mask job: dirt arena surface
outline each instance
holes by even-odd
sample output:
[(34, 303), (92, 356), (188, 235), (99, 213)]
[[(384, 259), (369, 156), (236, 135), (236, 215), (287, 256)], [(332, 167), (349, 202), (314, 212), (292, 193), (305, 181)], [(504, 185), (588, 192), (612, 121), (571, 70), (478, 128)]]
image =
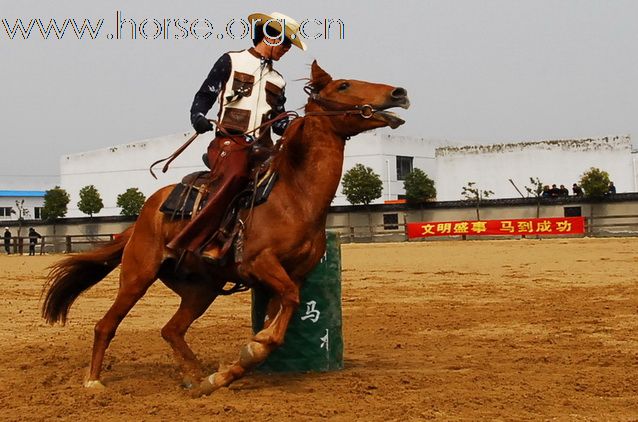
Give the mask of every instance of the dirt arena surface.
[[(79, 299), (72, 309), (67, 327), (45, 325), (39, 317), (40, 293), (47, 267), (61, 256), (0, 256), (0, 324), (0, 421), (25, 420), (190, 420), (260, 421), (275, 420), (400, 421), (433, 420), (482, 420), (637, 421), (638, 413), (638, 238), (607, 239), (460, 241), (342, 246), (345, 370), (333, 373), (282, 375), (253, 374), (208, 397), (193, 399), (180, 386), (180, 377), (167, 344), (160, 338), (160, 329), (177, 307), (177, 297), (160, 283), (154, 285), (121, 326), (107, 354), (102, 378), (108, 389), (96, 392), (82, 387), (84, 372), (89, 362), (94, 324), (111, 304), (117, 289), (117, 271)], [(251, 332), (249, 292), (219, 299), (189, 332), (188, 339), (210, 372), (218, 363), (233, 360)]]

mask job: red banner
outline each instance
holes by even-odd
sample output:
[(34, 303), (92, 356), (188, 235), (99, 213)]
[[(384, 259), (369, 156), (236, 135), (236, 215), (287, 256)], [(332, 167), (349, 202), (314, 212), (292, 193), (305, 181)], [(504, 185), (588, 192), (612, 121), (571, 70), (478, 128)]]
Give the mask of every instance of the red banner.
[(408, 223), (407, 228), (408, 238), (420, 238), (438, 236), (471, 235), (507, 235), (512, 236), (535, 235), (551, 235), (584, 234), (584, 217), (566, 217), (561, 218), (518, 219), (510, 220), (488, 220), (478, 221), (474, 220), (445, 222), (430, 222)]

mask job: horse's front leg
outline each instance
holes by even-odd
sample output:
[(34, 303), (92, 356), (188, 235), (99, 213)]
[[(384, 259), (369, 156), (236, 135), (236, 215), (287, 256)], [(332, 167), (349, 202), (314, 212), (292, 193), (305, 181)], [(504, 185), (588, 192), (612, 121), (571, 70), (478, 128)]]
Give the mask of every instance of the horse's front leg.
[(273, 296), (268, 307), (268, 315), (269, 319), (264, 329), (254, 335), (251, 341), (246, 344), (241, 348), (239, 357), (235, 362), (204, 379), (197, 394), (209, 394), (222, 387), (230, 385), (233, 381), (241, 377), (248, 371), (265, 361), (271, 352), (283, 343), (285, 334), (292, 316), (299, 304), (299, 286), (292, 280), (276, 258), (270, 251), (264, 251), (250, 265), (246, 270), (249, 275), (261, 281), (272, 290)]

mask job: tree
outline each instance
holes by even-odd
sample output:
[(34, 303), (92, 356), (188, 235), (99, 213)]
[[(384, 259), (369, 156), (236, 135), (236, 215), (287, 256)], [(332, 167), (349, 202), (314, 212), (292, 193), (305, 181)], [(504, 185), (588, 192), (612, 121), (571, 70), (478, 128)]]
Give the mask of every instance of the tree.
[(120, 214), (127, 216), (135, 216), (139, 215), (139, 213), (146, 199), (143, 193), (137, 188), (128, 188), (123, 194), (118, 195), (116, 205), (122, 208)]
[[(21, 232), (25, 218), (25, 217), (29, 217), (30, 213), (29, 214), (29, 210), (24, 207), (24, 199), (20, 200), (16, 200), (15, 203), (16, 207), (18, 210), (18, 229), (17, 236), (19, 237), (21, 236)], [(11, 213), (16, 214), (16, 213), (12, 208)]]
[(342, 192), (350, 203), (354, 205), (359, 204), (368, 205), (374, 200), (381, 197), (383, 189), (383, 184), (379, 175), (375, 174), (373, 169), (362, 164), (357, 164), (345, 173), (342, 180), (342, 184), (343, 188)]
[(365, 205), (368, 210), (368, 226), (372, 237), (373, 231), (371, 212), (368, 205), (374, 200), (382, 196), (383, 184), (379, 175), (375, 174), (373, 169), (362, 164), (357, 164), (345, 173), (342, 180), (342, 184), (343, 188), (342, 192), (350, 203), (354, 205), (359, 204)]
[(46, 191), (44, 198), (44, 203), (42, 211), (42, 219), (49, 221), (66, 216), (67, 211), (67, 207), (70, 201), (70, 196), (66, 191), (58, 186), (53, 187), (55, 188)]
[(579, 183), (581, 188), (583, 189), (586, 196), (594, 198), (599, 198), (604, 196), (608, 191), (610, 181), (609, 174), (605, 171), (592, 167), (589, 170), (582, 174)]
[(540, 205), (541, 199), (543, 192), (543, 185), (539, 178), (534, 178), (530, 177), (530, 181), (533, 186), (525, 186), (526, 191), (528, 192), (528, 196), (533, 195), (536, 199), (537, 209), (536, 218), (539, 218), (540, 214)]
[(94, 185), (89, 185), (82, 188), (79, 193), (80, 200), (77, 204), (79, 210), (85, 214), (87, 214), (91, 217), (96, 213), (97, 213), (104, 207), (103, 202), (98, 191), (97, 190)]
[(467, 199), (465, 200), (474, 201), (476, 206), (476, 214), (477, 220), (480, 220), (480, 204), (483, 198), (487, 198), (495, 193), (490, 190), (481, 190), (477, 187), (475, 182), (468, 182), (467, 185), (462, 188), (462, 195)]
[(435, 198), (436, 194), (435, 182), (429, 178), (427, 174), (420, 169), (416, 168), (407, 175), (404, 181), (404, 186), (407, 201), (413, 203), (422, 203)]

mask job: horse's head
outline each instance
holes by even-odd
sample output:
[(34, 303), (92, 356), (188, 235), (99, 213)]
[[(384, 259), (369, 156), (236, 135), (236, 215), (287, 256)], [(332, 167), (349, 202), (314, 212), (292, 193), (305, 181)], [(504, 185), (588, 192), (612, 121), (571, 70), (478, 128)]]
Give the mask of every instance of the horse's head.
[(355, 80), (341, 79), (335, 80), (314, 61), (311, 68), (311, 79), (308, 85), (310, 98), (306, 107), (306, 115), (321, 115), (330, 116), (330, 120), (337, 132), (345, 136), (352, 136), (367, 130), (387, 126), (396, 128), (405, 122), (396, 114), (386, 110), (393, 107), (408, 108), (410, 103), (405, 89), (398, 87)]

